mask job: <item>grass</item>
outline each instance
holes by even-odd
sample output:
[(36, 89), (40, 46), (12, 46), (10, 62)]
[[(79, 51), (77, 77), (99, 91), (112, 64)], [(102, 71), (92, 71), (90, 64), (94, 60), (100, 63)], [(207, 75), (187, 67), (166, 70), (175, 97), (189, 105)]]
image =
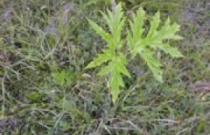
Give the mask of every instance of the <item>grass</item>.
[(4, 135), (10, 134), (33, 135), (39, 134), (58, 135), (132, 135), (166, 135), (170, 134), (179, 135), (205, 135), (209, 134), (210, 119), (209, 114), (210, 95), (208, 93), (202, 97), (197, 93), (189, 91), (189, 87), (195, 83), (209, 81), (210, 71), (209, 65), (210, 57), (210, 42), (208, 38), (209, 34), (209, 12), (208, 1), (185, 0), (178, 2), (175, 0), (161, 4), (167, 0), (162, 0), (122, 1), (128, 15), (139, 6), (144, 6), (148, 13), (153, 14), (159, 9), (164, 17), (169, 16), (183, 27), (180, 34), (186, 39), (179, 42), (172, 43), (178, 47), (185, 57), (181, 59), (172, 59), (166, 55), (160, 58), (164, 63), (164, 83), (161, 84), (154, 79), (142, 60), (136, 59), (127, 67), (134, 71), (132, 80), (126, 80), (126, 88), (122, 90), (117, 103), (113, 105), (104, 79), (96, 76), (97, 70), (84, 70), (84, 68), (103, 48), (104, 44), (97, 34), (91, 29), (86, 19), (89, 18), (103, 25), (99, 11), (111, 7), (108, 3), (106, 4), (102, 1), (90, 3), (84, 0), (66, 3), (62, 0), (43, 1), (39, 0), (32, 2), (27, 2), (23, 0), (11, 1), (1, 0), (0, 5), (0, 86), (0, 133)]

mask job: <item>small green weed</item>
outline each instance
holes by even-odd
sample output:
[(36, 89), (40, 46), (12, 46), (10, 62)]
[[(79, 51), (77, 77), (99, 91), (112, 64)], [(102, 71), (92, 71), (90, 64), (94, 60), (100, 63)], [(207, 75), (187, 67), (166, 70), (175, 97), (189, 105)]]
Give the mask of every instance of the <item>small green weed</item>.
[[(129, 61), (133, 60), (136, 56), (141, 56), (147, 64), (149, 68), (152, 72), (157, 81), (163, 82), (162, 77), (162, 70), (161, 68), (162, 64), (158, 60), (154, 58), (154, 53), (157, 48), (167, 53), (173, 57), (182, 57), (182, 55), (177, 48), (173, 47), (168, 44), (168, 40), (178, 40), (182, 39), (180, 35), (175, 34), (179, 31), (179, 25), (175, 24), (170, 25), (170, 19), (168, 18), (163, 26), (159, 29), (160, 23), (160, 14), (158, 11), (150, 21), (150, 28), (148, 32), (144, 29), (144, 24), (147, 17), (144, 10), (140, 8), (129, 22), (129, 29), (126, 29), (127, 33), (127, 37), (125, 41), (122, 37), (122, 32), (124, 29), (126, 21), (126, 17), (122, 9), (121, 4), (117, 4), (115, 11), (111, 12), (109, 9), (107, 15), (102, 12), (103, 17), (107, 24), (109, 29), (110, 33), (109, 33), (93, 21), (88, 20), (93, 29), (107, 42), (107, 47), (103, 51), (103, 53), (98, 55), (86, 68), (92, 68), (98, 66), (102, 66), (102, 67), (97, 75), (104, 76), (109, 75), (108, 80), (108, 86), (111, 88), (112, 100), (115, 103), (120, 92), (120, 87), (124, 87), (124, 83), (122, 78), (122, 74), (128, 77), (131, 77), (129, 72), (126, 67)], [(104, 67), (101, 65), (107, 63)]]
[(68, 85), (72, 83), (72, 80), (71, 82), (73, 75), (73, 73), (63, 70), (59, 72), (53, 72), (52, 74), (53, 80), (54, 78), (55, 84), (56, 84), (60, 86), (64, 86)]

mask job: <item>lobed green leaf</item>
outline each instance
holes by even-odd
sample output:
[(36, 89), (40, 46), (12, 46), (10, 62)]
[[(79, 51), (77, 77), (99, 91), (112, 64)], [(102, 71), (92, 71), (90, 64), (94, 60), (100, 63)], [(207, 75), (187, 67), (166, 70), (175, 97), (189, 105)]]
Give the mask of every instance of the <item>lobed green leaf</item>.
[(88, 21), (91, 26), (104, 40), (108, 42), (111, 40), (112, 40), (112, 39), (111, 35), (104, 31), (103, 28), (99, 26), (99, 25), (92, 21), (88, 19)]
[[(121, 74), (118, 72), (113, 72), (110, 77), (109, 82), (111, 88), (111, 92), (112, 98), (113, 103), (115, 103), (117, 99), (120, 92), (120, 87), (124, 87), (124, 82), (123, 82)], [(115, 71), (114, 69), (113, 71)]]
[(141, 51), (140, 54), (143, 59), (144, 59), (147, 64), (149, 68), (152, 72), (154, 76), (158, 81), (162, 82), (162, 72), (161, 68), (162, 64), (157, 60), (156, 60), (153, 56), (152, 50), (151, 52), (149, 49), (145, 49)]
[(89, 62), (88, 67), (87, 65), (86, 69), (91, 68), (102, 65), (103, 63), (107, 62), (112, 59), (113, 55), (111, 51), (109, 50), (104, 50), (103, 52), (105, 53), (99, 54), (98, 55), (90, 64)]
[(160, 46), (157, 47), (162, 50), (166, 53), (167, 53), (173, 57), (183, 57), (183, 56), (179, 50), (178, 49), (167, 44), (164, 44)]
[(147, 39), (150, 40), (155, 40), (152, 38), (154, 38), (158, 35), (157, 30), (159, 26), (160, 22), (160, 14), (161, 13), (157, 12), (150, 22), (150, 27), (149, 31), (147, 35)]

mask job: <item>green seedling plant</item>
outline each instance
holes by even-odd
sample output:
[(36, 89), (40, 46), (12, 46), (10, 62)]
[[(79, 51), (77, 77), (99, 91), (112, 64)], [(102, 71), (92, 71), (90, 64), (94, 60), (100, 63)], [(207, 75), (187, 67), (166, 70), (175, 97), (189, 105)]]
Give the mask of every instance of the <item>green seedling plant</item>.
[(54, 72), (51, 74), (53, 78), (53, 79), (55, 82), (55, 84), (62, 87), (63, 86), (67, 86), (71, 84), (73, 82), (71, 81), (74, 76), (72, 72), (64, 70), (61, 71), (59, 72), (60, 71)]
[[(108, 86), (110, 89), (111, 94), (113, 103), (115, 103), (117, 99), (120, 92), (120, 88), (124, 86), (123, 76), (132, 77), (126, 67), (129, 61), (130, 61), (137, 57), (141, 57), (146, 63), (149, 68), (152, 72), (156, 80), (163, 82), (162, 75), (163, 72), (161, 68), (162, 64), (159, 60), (155, 59), (155, 50), (159, 49), (173, 57), (181, 57), (183, 56), (178, 49), (169, 45), (169, 40), (179, 40), (183, 38), (176, 33), (181, 29), (179, 25), (175, 23), (171, 25), (169, 17), (166, 21), (161, 28), (160, 25), (160, 13), (158, 12), (150, 19), (148, 19), (149, 23), (149, 30), (145, 30), (145, 22), (149, 17), (142, 8), (138, 9), (131, 19), (127, 19), (122, 9), (121, 4), (117, 4), (114, 11), (107, 10), (107, 14), (101, 12), (104, 20), (108, 27), (108, 30), (104, 29), (96, 23), (88, 19), (88, 21), (91, 26), (106, 42), (106, 47), (101, 54), (98, 54), (96, 58), (91, 62), (87, 65), (86, 69), (93, 68), (101, 65), (98, 75), (108, 77)], [(125, 28), (126, 21), (129, 23), (129, 27), (126, 30)], [(126, 34), (126, 38), (124, 38), (122, 34)]]

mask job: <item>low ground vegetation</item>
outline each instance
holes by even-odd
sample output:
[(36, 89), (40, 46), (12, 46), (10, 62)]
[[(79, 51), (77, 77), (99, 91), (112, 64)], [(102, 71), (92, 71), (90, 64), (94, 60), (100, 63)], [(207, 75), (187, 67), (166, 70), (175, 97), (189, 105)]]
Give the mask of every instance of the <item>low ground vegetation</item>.
[(133, 13), (141, 7), (152, 17), (158, 10), (161, 15), (161, 20), (166, 20), (169, 15), (172, 22), (177, 22), (181, 27), (179, 34), (185, 39), (171, 42), (172, 45), (178, 48), (184, 57), (177, 59), (173, 59), (167, 54), (157, 58), (162, 61), (163, 79), (163, 83), (156, 81), (146, 64), (142, 59), (137, 58), (130, 62), (127, 67), (131, 73), (132, 78), (128, 79), (124, 78), (125, 87), (121, 89), (121, 91), (114, 105), (109, 90), (106, 78), (97, 76), (99, 68), (87, 70), (85, 68), (105, 47), (106, 43), (95, 32), (88, 23), (87, 17), (104, 28), (106, 27), (99, 10), (106, 12), (106, 9), (111, 7), (109, 1), (83, 0), (78, 1), (74, 0), (65, 1), (63, 0), (38, 0), (34, 1), (16, 0), (2, 0), (0, 3), (0, 134), (28, 135), (29, 134), (36, 135), (40, 134), (57, 135), (160, 135), (166, 135), (170, 134), (179, 135), (206, 135), (210, 133), (210, 115), (209, 111), (210, 107), (210, 96), (208, 92), (210, 88), (208, 81), (210, 81), (210, 49), (209, 30), (210, 22), (209, 18), (210, 12), (210, 2), (207, 0), (184, 0), (180, 1), (174, 0), (169, 1), (165, 0), (119, 0), (121, 3), (127, 17), (131, 17)]

